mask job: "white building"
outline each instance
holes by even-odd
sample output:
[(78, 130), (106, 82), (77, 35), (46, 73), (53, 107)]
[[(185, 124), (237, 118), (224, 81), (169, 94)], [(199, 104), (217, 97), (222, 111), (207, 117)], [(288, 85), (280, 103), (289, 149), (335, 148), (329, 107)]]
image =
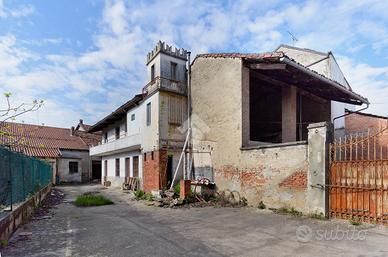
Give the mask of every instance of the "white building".
[[(121, 186), (126, 178), (138, 178), (141, 186), (145, 191), (156, 190), (166, 188), (171, 183), (183, 145), (186, 131), (181, 127), (187, 116), (187, 88), (186, 79), (187, 51), (183, 49), (177, 49), (159, 41), (154, 50), (147, 55), (148, 84), (143, 88), (143, 92), (137, 95), (100, 121), (93, 125), (89, 131), (103, 131), (101, 144), (90, 149), (91, 156), (102, 156), (102, 181), (110, 181), (113, 186)], [(181, 178), (182, 171), (178, 171), (176, 181)]]

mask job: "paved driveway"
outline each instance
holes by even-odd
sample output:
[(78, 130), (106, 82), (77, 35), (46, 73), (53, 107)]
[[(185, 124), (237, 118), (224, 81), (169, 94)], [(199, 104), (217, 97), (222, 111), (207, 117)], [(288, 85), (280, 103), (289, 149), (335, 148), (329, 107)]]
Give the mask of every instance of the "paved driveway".
[[(261, 211), (254, 208), (209, 208), (174, 209), (146, 206), (142, 203), (129, 200), (128, 195), (110, 189), (104, 190), (99, 186), (87, 186), (70, 186), (60, 187), (66, 194), (65, 201), (56, 207), (55, 214), (51, 219), (44, 219), (30, 222), (14, 234), (9, 247), (2, 251), (3, 256), (129, 256), (295, 256), (388, 256), (388, 228), (379, 226), (363, 225), (355, 229), (344, 221), (324, 221), (274, 214), (268, 211)], [(84, 208), (75, 207), (70, 201), (83, 192), (100, 190), (114, 201), (116, 205)], [(20, 240), (19, 234), (26, 231), (33, 232), (29, 240)]]

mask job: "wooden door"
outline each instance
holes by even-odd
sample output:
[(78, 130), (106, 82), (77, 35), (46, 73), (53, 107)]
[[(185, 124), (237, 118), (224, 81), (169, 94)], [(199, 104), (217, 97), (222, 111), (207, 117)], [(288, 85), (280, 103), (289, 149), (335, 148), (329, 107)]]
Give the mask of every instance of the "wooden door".
[(133, 177), (136, 177), (136, 179), (139, 175), (139, 158), (138, 156), (134, 156), (133, 159)]

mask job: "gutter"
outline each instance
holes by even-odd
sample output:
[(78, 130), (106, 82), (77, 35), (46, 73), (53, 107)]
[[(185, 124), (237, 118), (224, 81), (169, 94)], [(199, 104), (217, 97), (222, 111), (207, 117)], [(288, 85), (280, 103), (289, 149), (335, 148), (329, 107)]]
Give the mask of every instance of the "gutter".
[(342, 92), (347, 94), (351, 96), (355, 99), (361, 102), (361, 104), (364, 103), (368, 105), (368, 107), (370, 103), (369, 103), (368, 99), (364, 98), (353, 92), (348, 90), (340, 85), (336, 82), (329, 79), (295, 62), (286, 57), (281, 57), (279, 60), (282, 62), (294, 67), (295, 68), (302, 70), (306, 73), (316, 78), (317, 79), (322, 80), (334, 87)]

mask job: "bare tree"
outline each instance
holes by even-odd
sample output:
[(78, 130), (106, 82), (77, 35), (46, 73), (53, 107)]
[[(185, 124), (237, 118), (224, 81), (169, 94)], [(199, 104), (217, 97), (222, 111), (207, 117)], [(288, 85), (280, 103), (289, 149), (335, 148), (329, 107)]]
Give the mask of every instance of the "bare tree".
[(12, 104), (11, 99), (11, 93), (4, 93), (4, 95), (6, 102), (4, 109), (0, 109), (0, 145), (10, 147), (14, 147), (21, 144), (24, 144), (23, 139), (24, 138), (23, 133), (15, 133), (11, 128), (9, 122), (14, 120), (18, 117), (27, 113), (36, 111), (42, 107), (45, 101), (41, 100), (34, 100), (30, 103), (26, 102), (16, 105)]

